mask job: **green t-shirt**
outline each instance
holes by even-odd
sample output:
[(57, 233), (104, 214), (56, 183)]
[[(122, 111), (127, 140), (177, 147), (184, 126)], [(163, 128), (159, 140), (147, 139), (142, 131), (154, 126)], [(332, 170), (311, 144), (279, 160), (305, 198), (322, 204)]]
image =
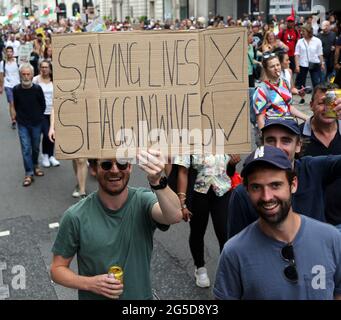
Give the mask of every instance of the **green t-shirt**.
[[(77, 254), (79, 275), (88, 276), (106, 274), (111, 266), (116, 265), (122, 267), (124, 273), (123, 277), (124, 289), (120, 299), (152, 299), (150, 275), (150, 264), (153, 245), (153, 235), (156, 227), (167, 231), (168, 226), (159, 225), (152, 219), (151, 210), (157, 199), (154, 193), (147, 189), (129, 187), (128, 198), (123, 207), (116, 211), (104, 207), (96, 191), (67, 210), (62, 219), (59, 230), (52, 251), (56, 255), (60, 255), (66, 258), (70, 258)], [(106, 299), (104, 296), (100, 296), (88, 291), (79, 290), (79, 299)]]

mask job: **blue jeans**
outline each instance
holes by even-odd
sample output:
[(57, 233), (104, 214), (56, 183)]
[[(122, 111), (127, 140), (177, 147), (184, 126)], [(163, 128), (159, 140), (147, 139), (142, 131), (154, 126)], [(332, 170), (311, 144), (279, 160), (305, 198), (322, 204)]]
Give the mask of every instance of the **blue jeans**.
[(313, 70), (309, 70), (309, 68), (307, 67), (301, 67), (300, 65), (300, 71), (297, 75), (296, 80), (296, 88), (299, 89), (303, 86), (305, 87), (306, 83), (306, 80), (308, 72), (310, 73), (312, 83), (313, 87), (314, 87), (322, 82), (322, 74), (320, 66)]
[(38, 167), (38, 160), (40, 143), (41, 129), (41, 124), (34, 126), (27, 125), (23, 125), (18, 123), (18, 131), (21, 148), (26, 176), (33, 176), (34, 172), (34, 168)]

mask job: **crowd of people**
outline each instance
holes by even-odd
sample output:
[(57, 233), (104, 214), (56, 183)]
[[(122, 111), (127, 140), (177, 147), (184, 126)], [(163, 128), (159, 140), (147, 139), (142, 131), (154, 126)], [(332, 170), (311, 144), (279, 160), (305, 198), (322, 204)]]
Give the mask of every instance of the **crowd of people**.
[[(216, 17), (206, 21), (202, 18), (163, 23), (143, 20), (136, 28), (147, 30), (154, 29), (189, 30), (203, 28), (246, 27), (248, 32), (248, 66), (250, 101), (250, 120), (254, 126), (258, 148), (246, 159), (241, 173), (243, 180), (237, 181), (236, 165), (242, 160), (238, 154), (177, 156), (171, 165), (166, 165), (161, 152), (154, 150), (139, 153), (140, 166), (146, 173), (152, 191), (128, 186), (132, 164), (114, 159), (74, 159), (73, 163), (77, 184), (71, 195), (81, 200), (64, 214), (54, 246), (51, 274), (54, 281), (68, 287), (78, 289), (80, 299), (110, 298), (115, 299), (152, 299), (150, 280), (150, 265), (153, 237), (156, 228), (164, 231), (182, 219), (190, 225), (189, 246), (194, 264), (194, 277), (197, 287), (208, 288), (211, 284), (205, 264), (204, 238), (210, 214), (221, 253), (213, 294), (219, 299), (341, 299), (341, 232), (341, 203), (339, 195), (341, 183), (341, 97), (335, 101), (336, 118), (326, 117), (326, 91), (341, 83), (341, 36), (335, 16), (331, 14), (326, 21), (321, 21), (317, 28), (311, 17), (296, 19), (293, 15), (279, 21), (275, 15), (267, 24), (260, 15), (253, 21), (247, 15), (242, 19)], [(80, 21), (63, 20), (58, 23), (53, 22), (43, 25), (33, 23), (20, 33), (11, 26), (2, 27), (4, 38), (0, 45), (4, 55), (0, 65), (0, 93), (5, 93), (9, 106), (11, 128), (18, 131), (25, 172), (23, 186), (29, 187), (36, 177), (45, 175), (41, 167), (60, 166), (59, 161), (54, 157), (53, 56), (51, 41), (51, 33), (83, 32), (91, 31), (91, 23), (87, 26)], [(132, 24), (128, 21), (120, 23), (107, 20), (102, 23), (103, 30), (114, 32), (133, 30)], [(98, 191), (86, 195), (86, 181), (88, 172), (98, 180)], [(107, 274), (111, 265), (120, 265), (124, 271), (124, 283)], [(309, 116), (301, 111), (299, 105), (305, 103), (305, 94), (312, 92), (310, 104), (313, 115)], [(324, 285), (314, 286), (315, 266), (323, 267)], [(32, 44), (32, 51), (27, 61), (21, 61), (20, 45)], [(70, 270), (70, 263), (77, 254), (79, 275)], [(308, 72), (312, 82), (312, 89), (305, 86)], [(170, 179), (175, 172), (175, 187), (170, 188)], [(300, 96), (300, 103), (294, 106), (293, 95)]]

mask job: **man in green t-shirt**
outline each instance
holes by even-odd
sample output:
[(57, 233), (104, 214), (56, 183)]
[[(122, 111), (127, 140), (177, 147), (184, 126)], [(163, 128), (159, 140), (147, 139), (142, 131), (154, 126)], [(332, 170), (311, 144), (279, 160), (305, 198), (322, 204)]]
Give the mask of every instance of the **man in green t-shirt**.
[[(177, 195), (167, 186), (167, 179), (161, 176), (164, 166), (164, 160), (161, 152), (153, 150), (147, 152), (141, 151), (138, 157), (140, 166), (147, 174), (147, 178), (151, 187), (155, 193), (143, 188), (131, 188), (128, 184), (132, 168), (131, 164), (127, 162), (119, 162), (114, 159), (106, 160), (90, 160), (90, 166), (91, 174), (98, 180), (98, 190), (68, 209), (62, 219), (59, 230), (52, 251), (54, 255), (51, 267), (51, 277), (55, 282), (67, 287), (78, 289), (80, 299), (152, 299), (150, 275), (150, 264), (153, 245), (153, 234), (156, 228), (167, 230), (170, 224), (179, 223), (182, 219), (181, 207)], [(107, 274), (111, 266), (120, 266), (123, 270), (123, 282)], [(70, 264), (76, 254), (78, 263), (78, 276), (70, 268)]]

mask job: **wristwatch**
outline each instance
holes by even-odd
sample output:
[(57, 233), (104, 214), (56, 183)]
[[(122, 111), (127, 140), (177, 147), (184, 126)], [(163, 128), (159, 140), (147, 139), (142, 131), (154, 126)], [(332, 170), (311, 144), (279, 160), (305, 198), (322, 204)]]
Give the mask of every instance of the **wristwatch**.
[(168, 186), (168, 182), (167, 177), (163, 176), (165, 177), (161, 177), (161, 178), (158, 185), (152, 185), (150, 184), (151, 189), (156, 190), (160, 190), (166, 188)]

